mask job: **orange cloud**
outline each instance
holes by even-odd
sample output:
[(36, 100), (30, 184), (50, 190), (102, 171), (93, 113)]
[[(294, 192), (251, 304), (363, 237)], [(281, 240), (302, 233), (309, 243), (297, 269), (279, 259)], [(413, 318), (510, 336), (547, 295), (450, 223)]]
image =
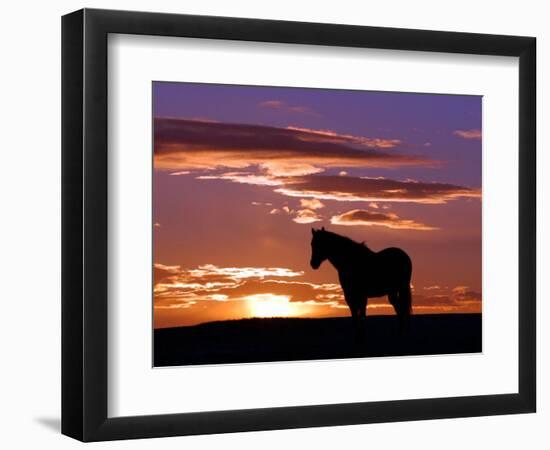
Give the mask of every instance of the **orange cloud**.
[(290, 302), (298, 304), (333, 306), (343, 301), (340, 285), (328, 283), (319, 284), (303, 281), (303, 273), (285, 268), (235, 267), (221, 267), (214, 265), (205, 265), (192, 269), (184, 269), (179, 266), (167, 266), (160, 264), (154, 264), (154, 304), (156, 309), (184, 309), (189, 308), (201, 302), (215, 302), (248, 301), (255, 296), (276, 296), (288, 298)]
[[(206, 180), (224, 180), (244, 184), (274, 187), (274, 191), (287, 196), (301, 198), (300, 202), (307, 201), (315, 201), (322, 205), (321, 200), (350, 201), (368, 202), (372, 208), (379, 208), (378, 202), (406, 202), (426, 204), (443, 204), (449, 201), (461, 198), (481, 198), (481, 189), (442, 183), (431, 183), (412, 180), (401, 181), (381, 177), (377, 178), (324, 175), (309, 175), (280, 177), (274, 176), (265, 172), (231, 172), (198, 176), (197, 179)], [(389, 205), (382, 205), (382, 209), (388, 209)]]
[(331, 176), (311, 176), (293, 177), (285, 182), (284, 186), (274, 190), (277, 192), (292, 197), (312, 198), (320, 200), (379, 202), (410, 202), (428, 204), (442, 204), (457, 198), (480, 198), (481, 194), (480, 189), (471, 188), (443, 183), (428, 183), (411, 180), (401, 181), (382, 178), (366, 178)]
[(265, 175), (242, 172), (230, 172), (226, 173), (213, 175), (203, 175), (195, 177), (200, 180), (224, 180), (242, 184), (248, 184), (262, 186), (279, 186), (283, 184), (283, 181), (270, 175)]
[(393, 213), (389, 213), (373, 212), (365, 210), (360, 210), (356, 209), (344, 213), (331, 218), (331, 223), (336, 225), (351, 226), (381, 226), (394, 229), (420, 230), (425, 231), (436, 230), (437, 228), (422, 224), (409, 219), (403, 219)]
[(309, 209), (302, 209), (297, 211), (295, 216), (292, 220), (297, 223), (302, 224), (307, 224), (317, 222), (322, 220), (320, 216), (314, 211)]
[[(154, 292), (155, 326), (160, 326), (197, 323), (222, 317), (236, 318), (240, 317), (280, 315), (293, 316), (305, 314), (311, 317), (332, 316), (340, 316), (349, 314), (340, 285), (335, 283), (316, 283), (305, 281), (303, 272), (281, 267), (222, 267), (210, 264), (188, 269), (177, 266), (169, 266), (156, 263), (154, 267)], [(415, 313), (481, 312), (481, 293), (473, 290), (466, 286), (457, 286), (451, 290), (443, 289), (436, 294), (423, 295), (415, 292), (413, 296), (413, 309)], [(369, 298), (369, 311), (375, 314), (393, 314), (394, 312), (386, 297)], [(212, 316), (212, 311), (217, 311), (216, 316)]]
[(318, 203), (314, 202), (309, 203), (306, 200), (306, 204), (310, 204), (314, 207), (312, 209), (305, 207), (301, 209), (297, 210), (293, 210), (287, 205), (285, 205), (280, 208), (274, 208), (269, 211), (269, 215), (274, 215), (284, 213), (285, 215), (292, 216), (292, 221), (299, 224), (307, 224), (317, 222), (322, 220), (322, 217), (315, 210), (324, 207), (319, 201)]
[(312, 210), (320, 209), (324, 207), (325, 206), (322, 202), (317, 199), (300, 199), (300, 205), (304, 208), (306, 208)]
[(471, 129), (469, 130), (457, 130), (453, 131), (453, 134), (462, 138), (467, 139), (480, 139), (482, 138), (482, 134), (481, 130), (477, 129)]
[[(415, 292), (413, 295), (413, 313), (418, 314), (449, 313), (480, 313), (482, 305), (481, 292), (472, 291), (468, 291), (470, 295), (466, 298), (456, 294), (456, 288), (444, 292), (443, 288), (439, 288), (442, 293), (436, 294), (420, 294)], [(376, 313), (389, 314), (393, 313), (391, 306), (384, 296), (379, 298), (369, 299), (369, 307), (374, 309)], [(460, 286), (457, 288), (464, 288)], [(462, 289), (457, 290), (462, 291)]]
[(481, 292), (476, 291), (471, 289), (467, 286), (457, 286), (452, 289), (452, 295), (455, 301), (462, 302), (476, 302), (481, 301), (481, 296), (482, 298)]
[(439, 290), (442, 288), (438, 285), (433, 285), (431, 286), (426, 286), (422, 288), (425, 290)]

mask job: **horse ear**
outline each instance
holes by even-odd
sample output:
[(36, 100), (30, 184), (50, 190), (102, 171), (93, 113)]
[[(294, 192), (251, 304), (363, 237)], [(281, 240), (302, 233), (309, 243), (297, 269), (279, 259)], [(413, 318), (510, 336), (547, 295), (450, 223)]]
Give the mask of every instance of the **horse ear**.
[(324, 225), (321, 230), (321, 231), (325, 231)]
[(316, 231), (312, 226), (311, 231), (312, 235), (315, 235)]

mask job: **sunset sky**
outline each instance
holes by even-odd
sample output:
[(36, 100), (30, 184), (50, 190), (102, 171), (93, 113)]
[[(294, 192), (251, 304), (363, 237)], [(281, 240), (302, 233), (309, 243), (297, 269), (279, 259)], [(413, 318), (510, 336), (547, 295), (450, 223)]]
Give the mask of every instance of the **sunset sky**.
[[(309, 267), (311, 227), (321, 227), (366, 243), (374, 252), (394, 245), (407, 251), (413, 262), (413, 313), (481, 312), (481, 96), (467, 96), (154, 82), (153, 89), (154, 172), (153, 181), (154, 273), (154, 327), (159, 328), (254, 316), (324, 317), (349, 315), (334, 268), (326, 261), (317, 272)], [(370, 299), (367, 314), (393, 314), (386, 297)]]

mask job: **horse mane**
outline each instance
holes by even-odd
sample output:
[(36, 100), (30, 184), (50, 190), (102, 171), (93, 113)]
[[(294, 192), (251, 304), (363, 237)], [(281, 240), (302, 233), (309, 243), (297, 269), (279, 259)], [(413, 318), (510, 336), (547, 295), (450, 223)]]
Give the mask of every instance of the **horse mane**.
[(347, 247), (356, 250), (368, 251), (369, 253), (373, 251), (363, 242), (360, 243), (348, 237), (340, 235), (336, 233), (324, 230), (320, 231), (324, 233), (330, 237), (333, 242), (341, 248)]

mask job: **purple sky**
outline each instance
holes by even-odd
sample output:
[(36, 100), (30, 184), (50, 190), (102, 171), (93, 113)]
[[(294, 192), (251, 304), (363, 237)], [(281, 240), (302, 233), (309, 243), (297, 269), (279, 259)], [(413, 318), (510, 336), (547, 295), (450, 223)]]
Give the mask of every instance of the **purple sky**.
[[(156, 82), (153, 86), (154, 117), (205, 118), (222, 122), (269, 125), (282, 128), (291, 125), (315, 129), (329, 129), (345, 134), (373, 136), (382, 138), (399, 139), (410, 145), (409, 152), (426, 155), (449, 163), (437, 171), (420, 168), (407, 168), (406, 175), (425, 181), (441, 181), (481, 188), (481, 148), (479, 140), (464, 140), (452, 134), (454, 130), (481, 129), (481, 96), (445, 95), (315, 89), (243, 86), (209, 84)], [(310, 112), (291, 112), (273, 108), (258, 108), (259, 104), (273, 99), (283, 102), (290, 107), (294, 106), (310, 108)], [(381, 170), (377, 169), (372, 171), (377, 177)], [(398, 171), (390, 170), (393, 176)]]

